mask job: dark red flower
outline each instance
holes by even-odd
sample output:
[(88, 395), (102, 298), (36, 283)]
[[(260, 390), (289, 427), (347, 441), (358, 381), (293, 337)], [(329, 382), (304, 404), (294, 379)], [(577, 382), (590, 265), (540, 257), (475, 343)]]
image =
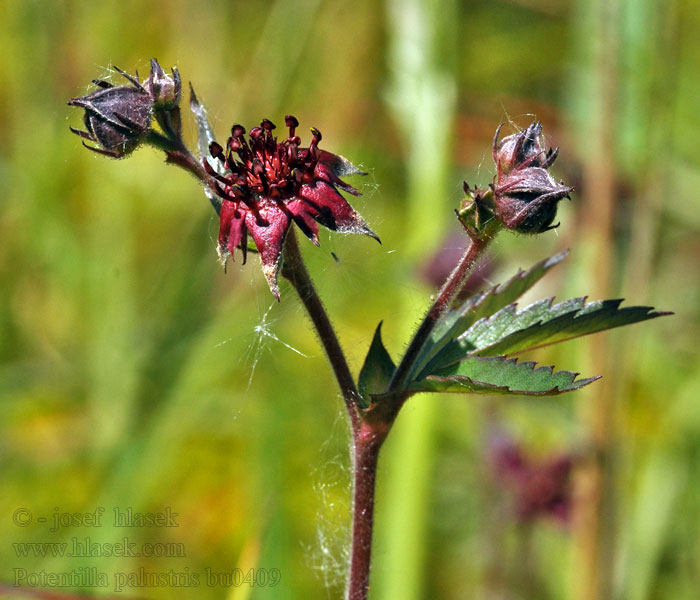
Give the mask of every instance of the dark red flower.
[(210, 152), (215, 161), (213, 165), (205, 158), (203, 162), (205, 169), (215, 180), (216, 192), (223, 199), (220, 211), (219, 254), (224, 263), (239, 247), (246, 262), (247, 234), (251, 235), (260, 255), (263, 271), (273, 295), (279, 300), (278, 273), (281, 265), (283, 242), (293, 221), (313, 243), (318, 245), (318, 224), (339, 232), (365, 234), (379, 240), (362, 218), (340, 194), (341, 190), (357, 196), (360, 192), (342, 181), (339, 177), (363, 173), (343, 157), (318, 149), (322, 134), (312, 127), (312, 140), (308, 148), (300, 147), (300, 138), (294, 135), (299, 121), (289, 114), (285, 119), (290, 135), (279, 143), (273, 132), (275, 125), (265, 118), (259, 127), (254, 127), (245, 139), (245, 129), (239, 125), (234, 125), (225, 149), (215, 141), (210, 144)]

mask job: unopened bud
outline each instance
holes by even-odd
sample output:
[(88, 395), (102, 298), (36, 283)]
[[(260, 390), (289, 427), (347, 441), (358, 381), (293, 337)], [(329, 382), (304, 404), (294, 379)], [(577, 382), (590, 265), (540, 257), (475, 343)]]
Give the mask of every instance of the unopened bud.
[(494, 201), (499, 218), (507, 228), (523, 233), (535, 234), (556, 228), (558, 224), (552, 225), (556, 216), (558, 202), (564, 198), (568, 198), (573, 189), (555, 181), (545, 169), (537, 167), (532, 167), (513, 172), (500, 180), (500, 184), (495, 187)]
[(498, 176), (507, 174), (514, 170), (529, 167), (549, 168), (556, 158), (559, 149), (550, 149), (546, 152), (541, 136), (542, 127), (540, 123), (535, 121), (525, 130), (506, 137), (499, 142), (498, 138), (503, 124), (497, 128), (493, 144), (493, 158), (498, 170)]
[(129, 81), (128, 85), (116, 86), (105, 80), (93, 80), (98, 89), (84, 96), (71, 99), (67, 104), (85, 109), (83, 120), (87, 131), (82, 131), (71, 127), (71, 131), (86, 140), (94, 142), (97, 146), (85, 146), (94, 151), (115, 158), (122, 158), (134, 150), (150, 134), (152, 118), (172, 113), (171, 122), (175, 130), (179, 130), (179, 118), (176, 111), (180, 96), (180, 79), (177, 69), (173, 68), (172, 77), (165, 74), (157, 61), (152, 59), (150, 76), (142, 83), (136, 78), (116, 67), (112, 69)]
[(532, 234), (541, 233), (554, 228), (558, 225), (552, 225), (556, 216), (558, 202), (567, 197), (574, 189), (554, 180), (547, 170), (557, 157), (557, 149), (546, 151), (541, 138), (541, 123), (533, 122), (527, 129), (498, 141), (501, 127), (497, 128), (493, 148), (493, 158), (498, 170), (493, 188), (493, 200), (496, 214), (505, 227), (518, 232)]
[(89, 146), (83, 142), (89, 149), (114, 158), (121, 158), (132, 152), (149, 132), (153, 102), (150, 92), (135, 78), (120, 70), (114, 68), (129, 81), (130, 85), (117, 86), (105, 81), (97, 81), (99, 89), (87, 95), (71, 99), (67, 104), (85, 109), (83, 120), (87, 131), (81, 131), (71, 127), (71, 131), (83, 138), (96, 143), (97, 147)]
[(172, 69), (172, 76), (166, 74), (160, 66), (156, 59), (151, 59), (151, 72), (149, 77), (144, 83), (144, 85), (151, 95), (155, 109), (169, 109), (173, 108), (179, 104), (181, 88), (181, 82), (178, 70), (174, 66)]

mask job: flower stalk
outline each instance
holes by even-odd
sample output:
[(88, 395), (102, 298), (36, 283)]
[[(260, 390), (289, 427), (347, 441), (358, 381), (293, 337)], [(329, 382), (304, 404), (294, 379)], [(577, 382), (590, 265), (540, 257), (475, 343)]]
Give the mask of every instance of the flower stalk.
[(374, 518), (374, 509), (377, 469), (380, 449), (388, 433), (388, 428), (384, 433), (377, 432), (369, 423), (362, 423), (353, 436), (353, 468), (354, 478), (352, 543), (350, 567), (347, 590), (347, 600), (366, 600), (369, 590), (369, 585)]
[(336, 334), (302, 258), (294, 230), (290, 229), (285, 240), (283, 265), (281, 271), (282, 276), (287, 279), (297, 293), (309, 316), (328, 358), (341, 391), (351, 424), (353, 432), (359, 431), (361, 421), (358, 409), (359, 394), (341, 346)]

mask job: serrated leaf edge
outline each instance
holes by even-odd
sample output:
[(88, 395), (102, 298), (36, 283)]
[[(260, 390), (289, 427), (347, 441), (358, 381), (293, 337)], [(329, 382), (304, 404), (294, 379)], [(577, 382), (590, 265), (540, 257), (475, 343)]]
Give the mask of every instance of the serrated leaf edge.
[[(598, 304), (602, 305), (607, 302), (614, 304), (614, 311), (610, 314), (618, 314), (627, 309), (637, 309), (646, 311), (646, 320), (674, 313), (667, 311), (657, 311), (651, 306), (640, 306), (636, 305), (620, 307), (626, 298), (617, 298), (587, 301), (589, 296), (576, 297), (554, 304), (555, 296), (536, 301), (517, 311), (512, 316), (516, 318), (536, 304), (548, 300), (548, 310), (566, 302), (579, 300), (583, 302), (580, 308), (557, 315), (545, 320), (541, 318), (524, 327), (515, 330), (502, 337), (498, 340), (480, 348), (475, 349), (465, 354), (465, 357), (473, 357), (502, 341), (511, 335), (539, 325), (545, 325), (557, 320), (567, 318), (573, 315), (573, 320), (586, 316), (591, 308)], [(593, 334), (611, 330), (624, 325), (624, 324), (605, 328), (598, 331), (587, 332), (562, 340), (547, 342), (518, 351), (512, 354), (529, 351)], [(501, 309), (492, 315), (481, 319), (473, 324), (469, 329), (459, 336), (456, 340), (468, 334), (478, 324), (482, 324), (494, 318), (504, 311), (511, 307), (517, 307), (518, 303), (514, 303)], [(460, 360), (455, 360), (443, 366), (447, 366)], [(506, 352), (506, 356), (511, 355)]]
[(470, 299), (467, 299), (464, 304), (459, 307), (456, 312), (460, 313), (460, 318), (466, 317), (468, 313), (482, 305), (489, 298), (498, 296), (509, 288), (519, 279), (524, 279), (525, 276), (537, 270), (544, 270), (540, 277), (533, 283), (533, 286), (545, 275), (548, 270), (566, 258), (571, 250), (567, 249), (540, 261), (528, 269), (520, 269), (514, 275), (504, 282), (496, 285)]
[[(571, 387), (561, 388), (554, 386), (548, 390), (535, 392), (513, 389), (506, 385), (503, 386), (480, 381), (463, 375), (454, 375), (448, 376), (430, 375), (421, 379), (436, 381), (470, 382), (488, 388), (505, 391), (511, 394), (540, 396), (565, 393), (571, 391), (575, 391), (601, 378), (599, 375), (583, 379), (576, 379), (581, 373), (564, 370), (554, 372), (554, 366), (544, 365), (535, 368), (538, 363), (534, 361), (528, 361), (518, 362), (518, 358), (508, 358), (504, 356), (491, 357), (472, 356), (468, 358), (480, 361), (498, 361), (504, 364), (509, 363), (522, 366), (527, 365), (532, 372), (544, 370), (548, 371), (551, 378), (561, 374), (566, 374), (572, 376)], [(443, 391), (432, 390), (431, 393), (477, 393), (468, 391), (449, 390)]]
[[(554, 319), (578, 313), (599, 301), (586, 302), (589, 296), (584, 296), (576, 297), (554, 304), (556, 296), (551, 296), (534, 301), (519, 310), (518, 309), (519, 303), (515, 302), (503, 307), (491, 315), (482, 318), (475, 322), (463, 333), (454, 340), (459, 342), (460, 338), (466, 337), (474, 329), (494, 321), (498, 318), (502, 318), (502, 313), (512, 310), (512, 316), (514, 319), (520, 316), (538, 304), (542, 304), (546, 305), (546, 310), (551, 310), (553, 306), (557, 306), (566, 302), (581, 301), (581, 307), (564, 313), (563, 313), (545, 321), (541, 318), (531, 323), (525, 327), (515, 330), (507, 335), (523, 330), (538, 324), (548, 322)], [(623, 299), (611, 299), (610, 301), (618, 302), (617, 307), (622, 303)], [(478, 352), (478, 349), (472, 352)]]
[[(482, 303), (484, 298), (490, 295), (497, 295), (512, 285), (518, 278), (523, 279), (525, 275), (537, 270), (542, 269), (546, 271), (555, 266), (566, 258), (571, 251), (567, 249), (538, 262), (528, 269), (519, 269), (518, 272), (506, 281), (487, 290), (481, 294), (482, 298), (479, 298), (475, 307)], [(547, 273), (545, 272), (537, 281)]]
[[(503, 307), (491, 315), (480, 318), (476, 321), (464, 332), (450, 341), (458, 343), (462, 338), (466, 338), (471, 331), (478, 327), (481, 327), (498, 318), (502, 318), (503, 313), (511, 311), (514, 319), (520, 314), (526, 311), (535, 305), (546, 302), (548, 311), (551, 308), (556, 297), (551, 295), (551, 297), (538, 300), (531, 303), (519, 311), (517, 309), (519, 302), (514, 302)], [(494, 342), (485, 346), (464, 353), (461, 357), (442, 364), (435, 364), (435, 359), (439, 356), (439, 352), (435, 354), (422, 370), (417, 379), (427, 378), (426, 373), (434, 369), (443, 369), (471, 357), (478, 357), (480, 352), (498, 342)], [(579, 300), (583, 302), (582, 307), (554, 317), (557, 318), (576, 313), (583, 309), (586, 305), (585, 301), (588, 296), (583, 296), (569, 299), (568, 301)], [(543, 322), (541, 319), (523, 328), (511, 332), (497, 340), (500, 341), (509, 335)], [(440, 350), (444, 349), (447, 345), (446, 343)]]

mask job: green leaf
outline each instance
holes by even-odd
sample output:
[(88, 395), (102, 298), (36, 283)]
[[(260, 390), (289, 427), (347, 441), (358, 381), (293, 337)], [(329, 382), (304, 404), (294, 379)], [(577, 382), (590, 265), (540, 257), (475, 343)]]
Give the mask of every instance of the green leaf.
[(535, 368), (536, 362), (522, 362), (504, 357), (470, 357), (462, 361), (442, 369), (417, 382), (412, 383), (408, 390), (417, 391), (471, 393), (526, 395), (555, 395), (578, 389), (599, 378), (576, 379), (577, 373), (566, 371), (553, 372), (552, 367), (546, 366)]
[(415, 364), (414, 373), (418, 373), (424, 370), (425, 365), (446, 346), (467, 330), (477, 321), (492, 314), (502, 308), (512, 303), (536, 283), (554, 266), (563, 260), (569, 254), (567, 250), (539, 262), (526, 271), (520, 270), (510, 279), (504, 283), (491, 288), (470, 298), (457, 309), (449, 311), (436, 326), (430, 339), (425, 345)]
[(450, 333), (456, 333), (455, 337), (468, 329), (473, 323), (482, 318), (490, 315), (502, 308), (513, 303), (543, 277), (551, 268), (559, 263), (568, 255), (570, 251), (566, 250), (536, 264), (527, 271), (520, 270), (509, 280), (469, 299), (457, 312), (457, 318)]
[(422, 375), (431, 374), (448, 365), (474, 355), (487, 356), (514, 355), (529, 350), (601, 331), (658, 317), (670, 313), (653, 311), (652, 307), (630, 307), (620, 308), (621, 299), (591, 302), (586, 305), (585, 296), (554, 304), (552, 298), (536, 302), (518, 312), (515, 304), (509, 305), (490, 317), (474, 323), (467, 331), (444, 347), (424, 370)]
[[(554, 306), (539, 318), (525, 314), (532, 312), (527, 309), (518, 314), (516, 321), (523, 323), (530, 321), (529, 327), (517, 326), (506, 329), (507, 335), (478, 351), (480, 355), (516, 354), (532, 349), (576, 338), (582, 336), (671, 314), (667, 312), (654, 311), (652, 307), (636, 306), (619, 308), (624, 299), (616, 299), (591, 302), (585, 305), (585, 297), (560, 303)], [(580, 301), (581, 305), (576, 311), (573, 306)]]
[(377, 327), (365, 361), (359, 375), (358, 385), (359, 391), (365, 404), (360, 408), (367, 408), (370, 404), (370, 395), (380, 395), (385, 392), (396, 367), (384, 345), (381, 336), (382, 321)]

